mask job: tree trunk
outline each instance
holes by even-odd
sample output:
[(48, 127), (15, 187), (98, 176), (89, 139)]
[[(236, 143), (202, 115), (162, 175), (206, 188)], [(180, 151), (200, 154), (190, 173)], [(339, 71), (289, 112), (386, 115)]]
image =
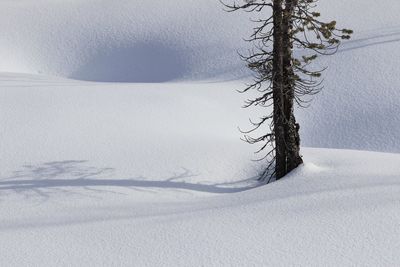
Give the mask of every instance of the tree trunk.
[(282, 30), (283, 34), (283, 38), (282, 42), (283, 46), (283, 67), (284, 101), (284, 113), (285, 117), (284, 122), (284, 131), (287, 157), (286, 167), (287, 165), (286, 173), (288, 173), (303, 163), (303, 161), (300, 155), (300, 148), (299, 125), (296, 121), (294, 114), (294, 89), (295, 80), (292, 62), (292, 52), (293, 48), (291, 32), (293, 28), (292, 16), (294, 15), (294, 10), (297, 0), (285, 0), (285, 9), (283, 13)]
[(282, 23), (283, 15), (282, 0), (273, 0), (273, 25), (274, 29), (273, 36), (274, 41), (273, 48), (273, 69), (272, 73), (273, 79), (273, 116), (274, 126), (275, 148), (275, 171), (276, 179), (279, 179), (286, 175), (287, 171), (286, 160), (285, 128), (284, 119), (284, 106), (283, 83), (283, 44)]

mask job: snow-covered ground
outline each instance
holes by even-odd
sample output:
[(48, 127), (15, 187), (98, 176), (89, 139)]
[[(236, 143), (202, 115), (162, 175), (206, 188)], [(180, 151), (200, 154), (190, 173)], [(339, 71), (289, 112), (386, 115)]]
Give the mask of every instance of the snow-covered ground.
[(255, 148), (241, 141), (238, 126), (246, 128), (249, 117), (260, 115), (262, 110), (240, 108), (246, 97), (234, 91), (242, 88), (248, 74), (235, 50), (245, 51), (247, 45), (241, 40), (251, 32), (250, 14), (226, 14), (217, 0), (134, 1), (130, 0), (0, 0), (0, 266), (347, 266), (400, 266), (400, 153), (399, 133), (400, 129), (400, 72), (398, 68), (400, 31), (398, 20), (400, 5), (397, 0), (373, 1), (345, 0), (320, 0), (323, 14), (356, 31), (353, 39), (343, 44), (337, 55), (319, 59), (318, 64), (329, 67), (325, 74), (325, 90), (314, 99), (310, 108), (297, 110), (301, 128), (305, 164), (281, 181), (267, 185), (259, 184), (255, 178), (263, 164), (253, 161)]
[[(50, 266), (234, 266), (397, 266), (400, 260), (400, 249), (399, 176), (400, 156), (394, 154), (318, 149), (306, 149), (304, 153), (308, 162), (285, 179), (279, 182), (238, 193), (218, 185), (208, 185), (186, 182), (185, 173), (172, 179), (159, 181), (142, 178), (112, 178), (108, 175), (102, 175), (103, 169), (88, 168), (84, 162), (68, 162), (47, 164), (24, 169), (18, 178), (0, 182), (2, 190), (0, 257), (3, 266), (43, 265)], [(201, 197), (205, 192), (207, 197)]]

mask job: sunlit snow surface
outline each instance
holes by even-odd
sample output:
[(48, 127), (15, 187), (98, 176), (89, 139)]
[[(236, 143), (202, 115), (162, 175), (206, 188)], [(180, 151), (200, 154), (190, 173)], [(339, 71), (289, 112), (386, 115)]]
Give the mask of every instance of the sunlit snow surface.
[(251, 31), (250, 14), (225, 14), (217, 0), (189, 1), (100, 1), (0, 0), (0, 266), (347, 266), (400, 266), (400, 162), (398, 137), (400, 130), (400, 72), (398, 68), (400, 29), (398, 22), (400, 4), (396, 0), (378, 1), (320, 1), (323, 14), (356, 31), (353, 39), (343, 44), (337, 55), (319, 59), (317, 66), (330, 66), (325, 73), (324, 91), (314, 98), (310, 108), (297, 110), (304, 146), (321, 148), (302, 148), (305, 164), (281, 181), (265, 186), (255, 179), (262, 166), (253, 153), (257, 148), (241, 142), (238, 127), (246, 129), (249, 117), (261, 116), (265, 110), (240, 108), (247, 96), (236, 93), (250, 79), (235, 50), (247, 51), (243, 40)]

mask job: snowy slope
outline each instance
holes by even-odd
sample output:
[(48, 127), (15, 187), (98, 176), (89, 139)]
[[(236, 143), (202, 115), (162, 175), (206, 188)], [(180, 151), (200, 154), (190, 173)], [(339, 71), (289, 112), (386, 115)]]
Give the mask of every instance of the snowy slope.
[(249, 14), (226, 14), (216, 0), (133, 1), (129, 0), (0, 0), (0, 227), (0, 266), (294, 266), (395, 266), (400, 264), (400, 215), (399, 211), (400, 155), (365, 151), (400, 152), (400, 122), (398, 53), (400, 4), (394, 0), (377, 1), (321, 0), (321, 13), (356, 31), (353, 40), (345, 43), (337, 55), (320, 59), (317, 64), (330, 67), (325, 74), (325, 90), (314, 98), (311, 108), (298, 110), (303, 146), (335, 149), (303, 149), (306, 164), (282, 181), (264, 187), (254, 179), (263, 164), (252, 161), (256, 148), (242, 142), (237, 127), (247, 127), (248, 119), (262, 114), (262, 110), (240, 108), (246, 97), (235, 92), (250, 78), (235, 50), (247, 50), (243, 40), (250, 32)]
[[(251, 33), (250, 14), (242, 13), (226, 14), (217, 0), (188, 1), (178, 0), (135, 1), (129, 0), (111, 1), (107, 0), (61, 1), (40, 0), (8, 1), (2, 0), (0, 12), (0, 71), (52, 75), (90, 81), (154, 82), (213, 79), (224, 80), (242, 77), (247, 74), (235, 51), (245, 52), (246, 43), (242, 40)], [(301, 112), (299, 118), (302, 123), (303, 143), (308, 146), (350, 148), (394, 152), (400, 152), (397, 134), (400, 130), (399, 117), (391, 115), (399, 113), (399, 93), (397, 86), (400, 77), (397, 62), (399, 57), (398, 40), (399, 27), (397, 18), (400, 11), (400, 4), (395, 0), (386, 0), (384, 4), (377, 1), (368, 0), (361, 5), (358, 0), (347, 1), (343, 0), (332, 1), (322, 0), (319, 6), (326, 19), (337, 19), (339, 25), (355, 29), (354, 39), (344, 44), (337, 55), (321, 59), (319, 65), (329, 66), (325, 79), (325, 89), (315, 100), (311, 108)]]

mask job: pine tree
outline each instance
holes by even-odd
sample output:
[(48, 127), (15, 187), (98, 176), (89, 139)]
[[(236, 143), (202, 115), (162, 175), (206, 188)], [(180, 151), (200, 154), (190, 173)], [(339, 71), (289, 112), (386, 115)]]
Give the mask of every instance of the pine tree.
[[(261, 147), (256, 153), (266, 151), (261, 160), (267, 160), (267, 165), (260, 178), (270, 181), (272, 177), (280, 179), (303, 162), (300, 152), (300, 139), (299, 132), (300, 126), (296, 121), (294, 113), (294, 104), (304, 107), (308, 105), (311, 96), (319, 92), (322, 88), (321, 74), (323, 70), (314, 70), (310, 64), (320, 55), (327, 55), (334, 54), (337, 50), (341, 40), (350, 38), (352, 31), (347, 29), (339, 29), (336, 25), (336, 21), (324, 22), (319, 19), (320, 13), (315, 11), (317, 0), (240, 0), (242, 3), (224, 4), (229, 12), (240, 10), (257, 13), (259, 18), (255, 20), (256, 26), (248, 41), (254, 43), (254, 49), (250, 51), (249, 55), (242, 56), (254, 74), (254, 82), (247, 86), (242, 92), (256, 90), (260, 93), (258, 97), (246, 101), (245, 107), (255, 106), (268, 107), (273, 107), (271, 112), (255, 122), (251, 121), (252, 127), (249, 131), (244, 132), (245, 141), (251, 144), (262, 143)], [(255, 137), (251, 136), (252, 133), (258, 133), (265, 125), (269, 126), (265, 133)], [(269, 14), (266, 18), (262, 17), (269, 8)]]

